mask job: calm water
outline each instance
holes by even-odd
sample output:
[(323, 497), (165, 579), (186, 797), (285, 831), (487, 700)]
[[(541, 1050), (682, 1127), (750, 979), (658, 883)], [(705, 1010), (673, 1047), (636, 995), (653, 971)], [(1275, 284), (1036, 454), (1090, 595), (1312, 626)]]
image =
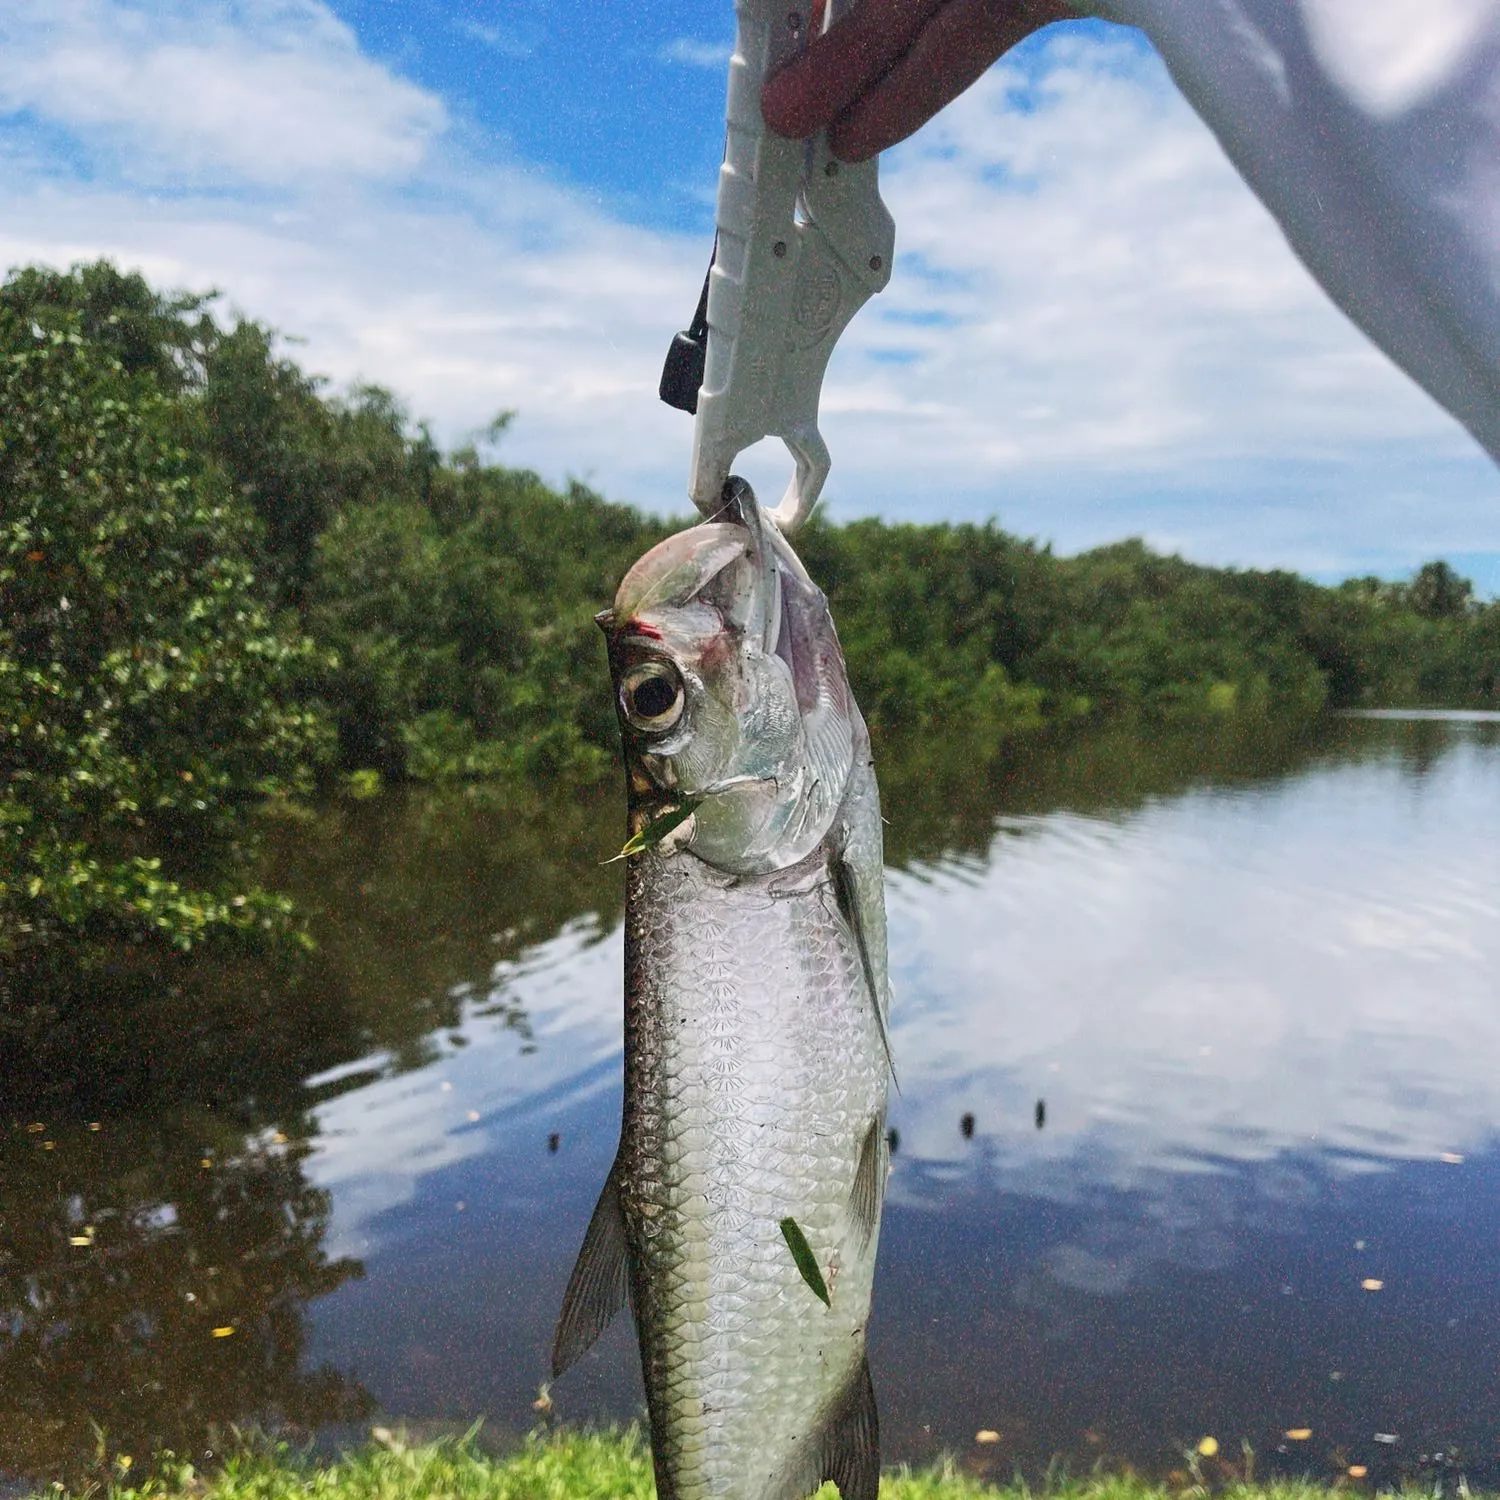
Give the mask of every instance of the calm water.
[[(898, 1135), (870, 1338), (888, 1458), (920, 1460), (949, 1449), (998, 1474), (1106, 1456), (1165, 1472), (1203, 1435), (1296, 1471), (1444, 1472), (1500, 1481), (1500, 722), (1340, 720), (1306, 743), (1102, 740), (1017, 761), (976, 787), (963, 765), (894, 768), (887, 781)], [(124, 961), (97, 996), (30, 995), (0, 1039), (0, 1468), (60, 1473), (96, 1452), (95, 1422), (113, 1453), (161, 1440), (196, 1452), (248, 1417), (341, 1431), (377, 1412), (439, 1427), (482, 1415), (497, 1436), (530, 1427), (560, 1293), (615, 1144), (620, 1098), (620, 929), (616, 799), (571, 797), (529, 809), (474, 793), (344, 805), (275, 831), (271, 873), (321, 913), (315, 972), (299, 981), (256, 968), (165, 983)], [(643, 1400), (625, 1319), (552, 1395), (565, 1420), (634, 1416)]]

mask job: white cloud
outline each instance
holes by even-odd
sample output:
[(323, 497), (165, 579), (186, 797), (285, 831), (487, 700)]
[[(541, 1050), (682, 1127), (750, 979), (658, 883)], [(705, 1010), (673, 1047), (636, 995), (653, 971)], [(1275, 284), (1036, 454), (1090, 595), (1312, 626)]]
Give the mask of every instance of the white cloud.
[(316, 0), (186, 0), (137, 8), (110, 0), (13, 0), (0, 15), (0, 111), (28, 112), (77, 134), (129, 179), (171, 184), (218, 175), (284, 188), (306, 177), (380, 177), (404, 175), (419, 165), (429, 141), (446, 123), (441, 101), (361, 55), (353, 34)]
[(441, 210), (353, 192), (312, 195), (275, 214), (196, 199), (161, 199), (144, 214), (138, 196), (44, 184), (21, 190), (0, 180), (0, 264), (67, 263), (104, 254), (144, 270), (157, 285), (222, 289), (241, 310), (307, 340), (292, 352), (306, 367), (344, 383), (363, 378), (389, 384), (450, 443), (510, 407), (521, 413), (502, 453), (560, 479), (571, 472), (664, 510), (681, 494), (690, 437), (690, 421), (655, 400), (665, 342), (690, 311), (702, 275), (701, 248), (621, 225), (521, 173), (495, 172), (479, 199), (470, 181), (463, 200)]
[[(1175, 476), (1214, 464), (1360, 457), (1375, 445), (1412, 444), (1428, 457), (1468, 455), (1474, 445), (1334, 311), (1151, 57), (1132, 44), (1058, 40), (1036, 78), (1014, 67), (997, 69), (921, 136), (891, 155), (884, 188), (898, 225), (898, 268), (891, 289), (861, 316), (838, 355), (828, 406), (836, 458), (848, 473), (850, 453), (874, 474), (921, 453), (928, 484), (1025, 484), (1041, 473)], [(947, 320), (932, 327), (913, 321), (936, 310)]]
[[(1473, 444), (1329, 306), (1151, 56), (1134, 43), (1064, 36), (997, 71), (886, 163), (885, 192), (897, 219), (898, 267), (890, 289), (861, 313), (833, 358), (823, 411), (835, 465), (827, 493), (834, 515), (987, 516), (1070, 549), (1134, 532), (1202, 558), (1332, 571), (1409, 565), (1440, 550), (1500, 554), (1500, 479)], [(110, 255), (168, 285), (220, 286), (241, 309), (306, 338), (297, 358), (339, 382), (364, 377), (391, 385), (450, 442), (511, 406), (521, 414), (501, 453), (556, 480), (576, 473), (612, 496), (658, 509), (683, 508), (691, 423), (654, 397), (665, 345), (696, 302), (709, 241), (630, 225), (520, 164), (476, 164), (443, 129), (443, 103), (362, 56), (351, 33), (315, 0), (172, 0), (145, 12), (111, 0), (21, 0), (0, 18), (0, 99), (72, 128), (105, 155), (91, 181), (69, 174), (34, 137), (0, 157), (0, 263)], [(269, 205), (226, 194), (209, 168), (279, 188)], [(755, 453), (742, 466), (761, 488), (780, 493), (787, 463)], [(192, 72), (190, 109), (165, 84)]]
[(662, 60), (689, 66), (710, 69), (721, 69), (727, 65), (732, 49), (728, 43), (713, 43), (686, 37), (678, 37), (661, 50)]
[(464, 36), (476, 41), (503, 56), (517, 59), (532, 57), (537, 47), (533, 40), (509, 29), (464, 18), (453, 22), (454, 29)]

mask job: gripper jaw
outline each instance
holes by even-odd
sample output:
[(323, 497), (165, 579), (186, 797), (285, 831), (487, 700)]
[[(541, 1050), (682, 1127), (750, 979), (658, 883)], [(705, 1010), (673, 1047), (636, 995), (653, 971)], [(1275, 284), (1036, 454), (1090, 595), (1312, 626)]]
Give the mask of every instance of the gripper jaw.
[[(768, 436), (781, 437), (796, 465), (786, 493), (771, 515), (782, 532), (794, 531), (810, 513), (829, 472), (830, 456), (817, 424), (822, 383), (833, 348), (854, 313), (889, 280), (894, 244), (894, 224), (879, 195), (876, 161), (850, 165), (834, 158), (822, 134), (804, 142), (777, 137), (766, 128), (760, 112), (760, 88), (770, 72), (806, 43), (807, 11), (763, 0), (736, 0), (737, 38), (729, 72), (726, 147), (718, 184), (716, 245), (706, 294), (706, 332), (699, 321), (676, 341), (661, 385), (664, 399), (696, 411), (689, 492), (699, 511), (712, 516), (720, 505), (723, 488), (738, 454)], [(694, 404), (689, 403), (700, 350), (704, 361)], [(840, 7), (829, 6), (830, 24)]]

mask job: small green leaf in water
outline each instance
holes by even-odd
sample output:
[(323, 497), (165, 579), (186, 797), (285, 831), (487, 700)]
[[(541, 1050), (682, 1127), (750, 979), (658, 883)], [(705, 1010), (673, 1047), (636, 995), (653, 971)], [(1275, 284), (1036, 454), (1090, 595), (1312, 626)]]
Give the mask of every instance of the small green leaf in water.
[(792, 1216), (780, 1220), (780, 1228), (802, 1277), (814, 1294), (827, 1306), (831, 1306), (830, 1296), (815, 1257), (801, 1229)]
[(659, 816), (643, 827), (625, 843), (619, 854), (604, 863), (611, 863), (642, 852), (660, 843), (665, 837), (691, 817), (701, 802), (702, 798), (687, 798), (675, 808)]

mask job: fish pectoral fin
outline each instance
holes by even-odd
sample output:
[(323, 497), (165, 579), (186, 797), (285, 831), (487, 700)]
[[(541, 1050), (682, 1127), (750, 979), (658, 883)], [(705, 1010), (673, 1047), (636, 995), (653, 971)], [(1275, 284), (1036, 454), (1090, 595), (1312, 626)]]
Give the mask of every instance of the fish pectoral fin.
[(883, 1158), (885, 1143), (883, 1112), (873, 1118), (862, 1142), (847, 1207), (850, 1226), (861, 1236), (861, 1246), (867, 1245), (874, 1231), (879, 1211), (885, 1178)]
[(877, 1500), (880, 1468), (878, 1418), (867, 1356), (862, 1358), (858, 1369), (835, 1409), (823, 1436), (820, 1479), (835, 1482), (843, 1500)]
[(867, 926), (861, 910), (861, 900), (853, 869), (841, 853), (830, 859), (829, 869), (839, 913), (849, 927), (854, 940), (875, 1020), (893, 1082), (897, 1081), (887, 1028), (884, 997), (880, 980), (875, 971), (867, 936)]
[(628, 1296), (628, 1248), (616, 1177), (618, 1162), (611, 1169), (598, 1200), (565, 1293), (552, 1349), (552, 1379), (557, 1379), (590, 1348), (625, 1303)]

